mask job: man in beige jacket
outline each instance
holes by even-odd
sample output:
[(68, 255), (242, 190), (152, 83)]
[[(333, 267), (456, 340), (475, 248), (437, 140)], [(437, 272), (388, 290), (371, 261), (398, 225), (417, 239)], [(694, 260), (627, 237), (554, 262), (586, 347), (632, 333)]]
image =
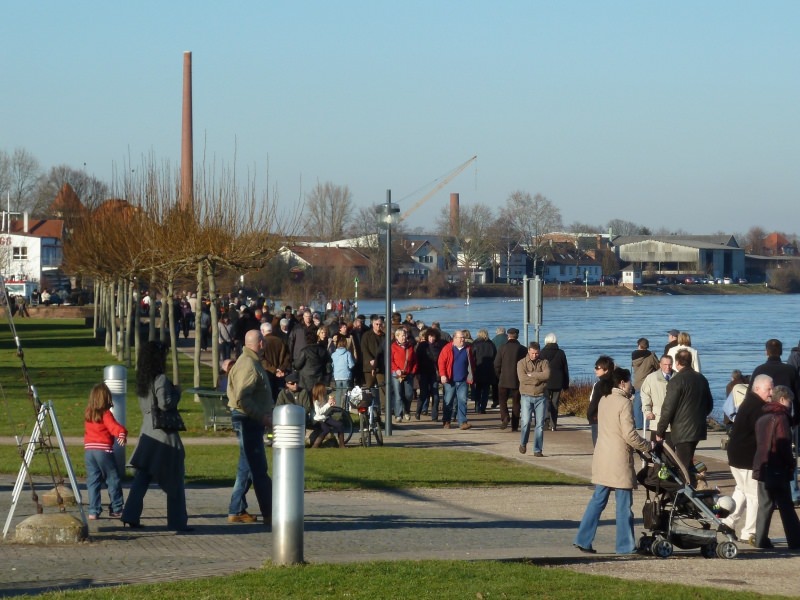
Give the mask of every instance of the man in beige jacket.
[(550, 375), (549, 362), (540, 358), (540, 345), (536, 342), (530, 342), (528, 349), (527, 356), (517, 362), (517, 373), (521, 398), (520, 426), (521, 440), (519, 448), (520, 453), (525, 454), (530, 432), (531, 412), (535, 415), (534, 457), (543, 457), (543, 435), (546, 406), (546, 400), (544, 395)]

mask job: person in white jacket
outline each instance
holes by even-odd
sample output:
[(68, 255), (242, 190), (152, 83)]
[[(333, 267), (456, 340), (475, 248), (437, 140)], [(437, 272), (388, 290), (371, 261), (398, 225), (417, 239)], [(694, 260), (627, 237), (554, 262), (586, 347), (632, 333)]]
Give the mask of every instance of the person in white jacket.
[(674, 363), (677, 352), (685, 349), (692, 355), (692, 365), (693, 370), (702, 374), (699, 356), (697, 350), (692, 346), (691, 337), (688, 332), (680, 332), (678, 336), (678, 345), (669, 349), (669, 354), (672, 358)]

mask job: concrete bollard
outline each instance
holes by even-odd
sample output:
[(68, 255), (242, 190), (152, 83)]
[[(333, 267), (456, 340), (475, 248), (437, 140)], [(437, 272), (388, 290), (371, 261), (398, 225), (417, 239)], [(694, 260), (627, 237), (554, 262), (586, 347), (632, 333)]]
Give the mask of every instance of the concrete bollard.
[[(121, 365), (112, 365), (104, 368), (104, 382), (111, 392), (113, 405), (111, 411), (115, 418), (121, 425), (126, 426), (126, 404), (127, 382), (127, 368)], [(124, 478), (125, 472), (126, 453), (125, 448), (115, 443), (114, 448), (114, 452), (117, 468), (120, 478)]]
[(305, 442), (305, 410), (299, 405), (283, 405), (275, 408), (273, 412), (273, 487), (272, 508), (273, 562), (279, 565), (290, 565), (304, 562), (303, 553), (304, 518), (304, 464)]

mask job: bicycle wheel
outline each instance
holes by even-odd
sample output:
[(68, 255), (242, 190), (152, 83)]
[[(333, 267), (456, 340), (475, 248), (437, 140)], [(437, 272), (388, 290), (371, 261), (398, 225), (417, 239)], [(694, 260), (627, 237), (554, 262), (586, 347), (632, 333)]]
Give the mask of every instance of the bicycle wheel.
[(381, 428), (379, 424), (376, 424), (374, 428), (374, 433), (376, 441), (378, 445), (379, 446), (383, 446), (383, 434)]
[(344, 436), (344, 441), (345, 445), (350, 441), (353, 431), (353, 423), (348, 410), (346, 411), (339, 407), (332, 407), (328, 412), (329, 416), (341, 423)]

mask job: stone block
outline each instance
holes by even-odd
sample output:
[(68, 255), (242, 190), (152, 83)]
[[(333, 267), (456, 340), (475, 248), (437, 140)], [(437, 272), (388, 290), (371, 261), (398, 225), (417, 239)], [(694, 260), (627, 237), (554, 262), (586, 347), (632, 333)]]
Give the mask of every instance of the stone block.
[(54, 513), (52, 514), (39, 514), (28, 517), (16, 526), (16, 532), (15, 541), (19, 543), (31, 544), (54, 545), (74, 544), (87, 539), (88, 532), (86, 527), (81, 520), (72, 515), (64, 513)]

